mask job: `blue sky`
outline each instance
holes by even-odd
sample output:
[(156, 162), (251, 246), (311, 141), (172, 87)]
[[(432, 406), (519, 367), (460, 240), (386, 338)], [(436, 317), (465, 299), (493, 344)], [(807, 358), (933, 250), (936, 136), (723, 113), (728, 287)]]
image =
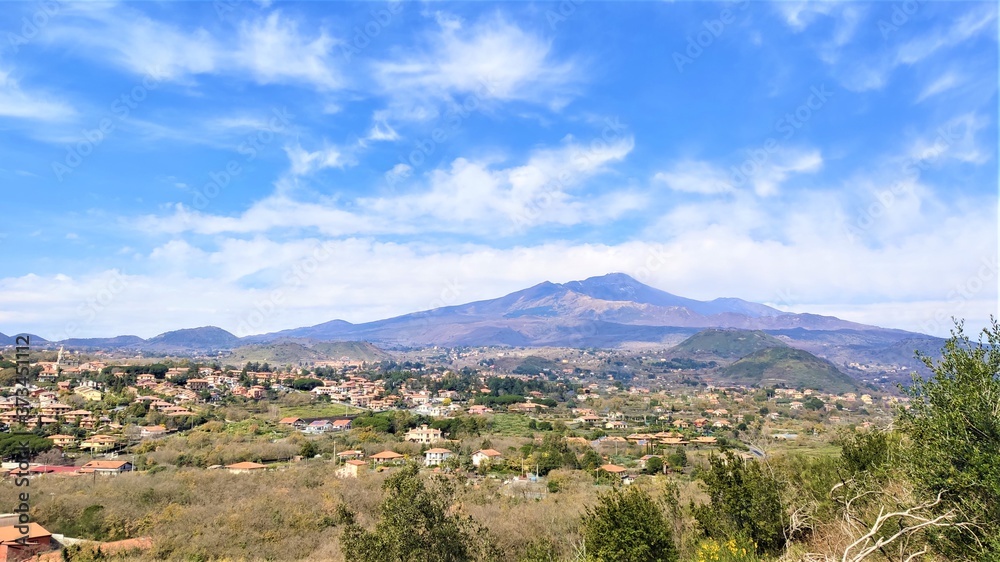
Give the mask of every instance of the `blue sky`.
[(0, 17), (0, 164), (5, 213), (0, 228), (0, 332), (36, 332), (48, 338), (141, 335), (211, 324), (245, 335), (341, 319), (357, 322), (500, 295), (545, 280), (563, 282), (619, 270), (672, 293), (703, 299), (730, 296), (868, 323), (945, 335), (955, 315), (980, 328), (997, 309), (997, 8), (995, 3), (647, 2), (636, 3), (254, 2), (72, 3), (53, 1), (8, 4)]

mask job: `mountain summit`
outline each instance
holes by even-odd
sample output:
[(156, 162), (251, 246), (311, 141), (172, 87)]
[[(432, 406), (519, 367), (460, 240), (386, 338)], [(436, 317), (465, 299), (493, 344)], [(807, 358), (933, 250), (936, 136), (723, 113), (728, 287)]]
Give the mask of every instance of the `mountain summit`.
[(267, 341), (285, 337), (301, 337), (336, 340), (362, 340), (395, 345), (418, 346), (424, 345), (613, 346), (630, 341), (659, 342), (670, 336), (689, 335), (702, 328), (734, 328), (754, 330), (882, 330), (876, 327), (858, 324), (827, 316), (787, 313), (764, 305), (735, 298), (720, 298), (709, 301), (700, 301), (679, 296), (646, 285), (623, 273), (610, 274), (561, 284), (546, 282), (497, 298), (413, 313), (379, 321), (357, 324), (339, 321), (252, 337), (253, 341)]

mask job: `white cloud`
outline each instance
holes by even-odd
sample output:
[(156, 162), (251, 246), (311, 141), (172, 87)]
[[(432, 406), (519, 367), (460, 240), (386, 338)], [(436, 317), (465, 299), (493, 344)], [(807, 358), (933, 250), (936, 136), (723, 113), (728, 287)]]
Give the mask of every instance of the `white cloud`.
[(353, 158), (345, 154), (342, 149), (332, 146), (328, 146), (319, 150), (310, 152), (302, 148), (297, 142), (295, 145), (286, 146), (285, 151), (289, 157), (291, 168), (291, 174), (295, 176), (304, 176), (326, 168), (338, 168), (342, 169), (354, 162)]
[(395, 141), (400, 139), (399, 135), (388, 122), (388, 112), (383, 110), (374, 113), (372, 126), (365, 140), (382, 141)]
[(91, 56), (98, 55), (134, 74), (170, 81), (186, 81), (201, 74), (224, 74), (239, 77), (249, 76), (259, 84), (284, 83), (302, 83), (324, 91), (343, 87), (343, 79), (333, 60), (332, 52), (337, 42), (323, 31), (308, 35), (300, 31), (300, 23), (275, 11), (264, 17), (241, 22), (238, 34), (224, 39), (203, 28), (186, 29), (154, 19), (135, 9), (120, 8), (115, 10), (75, 10), (51, 24), (41, 39), (50, 42), (85, 46), (84, 52)]
[(946, 29), (939, 29), (924, 36), (913, 39), (900, 45), (896, 55), (897, 64), (914, 64), (932, 55), (940, 49), (954, 46), (973, 38), (980, 33), (996, 29), (994, 22), (997, 17), (997, 8), (995, 4), (989, 3), (984, 3), (963, 13)]
[(564, 225), (605, 221), (640, 207), (642, 196), (622, 190), (612, 190), (608, 198), (621, 197), (614, 205), (577, 197), (572, 193), (585, 180), (608, 171), (610, 164), (621, 161), (634, 147), (634, 138), (625, 136), (606, 142), (581, 143), (568, 136), (560, 147), (535, 150), (524, 165), (501, 168), (491, 161), (460, 158), (452, 162), (449, 168), (436, 170), (430, 174), (427, 189), (398, 196), (360, 200), (361, 206), (381, 216), (392, 217), (393, 221), (428, 223), (459, 231), (485, 232), (526, 228), (548, 223)]
[(818, 171), (822, 167), (823, 161), (822, 156), (818, 150), (797, 152), (793, 151), (782, 151), (768, 162), (763, 165), (758, 173), (751, 175), (750, 181), (753, 185), (756, 195), (764, 197), (777, 194), (781, 185), (793, 174), (810, 173)]
[(343, 81), (332, 62), (331, 51), (339, 43), (323, 32), (313, 39), (308, 39), (300, 33), (298, 22), (283, 18), (276, 10), (265, 19), (242, 23), (240, 28), (239, 47), (234, 56), (236, 62), (251, 72), (259, 83), (303, 82), (325, 89), (339, 88)]
[[(635, 145), (632, 136), (621, 136), (607, 141), (600, 137), (585, 145), (568, 136), (558, 148), (540, 148), (529, 155), (524, 164), (502, 167), (495, 161), (457, 158), (448, 167), (431, 171), (425, 181), (407, 184), (408, 191), (392, 196), (362, 197), (350, 202), (350, 211), (339, 201), (298, 202), (291, 198), (281, 182), (276, 195), (258, 202), (241, 215), (234, 217), (212, 215), (177, 206), (172, 214), (164, 217), (143, 217), (136, 223), (157, 231), (173, 233), (193, 232), (203, 234), (265, 232), (275, 229), (316, 229), (328, 235), (371, 234), (426, 232), (504, 233), (545, 224), (567, 225), (606, 222), (645, 205), (645, 196), (634, 191), (614, 188), (598, 198), (574, 194), (586, 180), (611, 171), (611, 165), (624, 159)], [(329, 147), (312, 153), (295, 144), (286, 148), (291, 164), (291, 176), (304, 176), (325, 168), (342, 167), (351, 163), (340, 149)], [(413, 170), (409, 165), (400, 162), (390, 172), (396, 184), (410, 177)]]
[(976, 164), (983, 164), (993, 157), (990, 150), (980, 145), (977, 139), (978, 132), (989, 124), (989, 118), (975, 113), (967, 113), (948, 120), (934, 131), (915, 139), (909, 149), (908, 158), (922, 167), (926, 165), (939, 165), (952, 161)]
[(823, 159), (818, 150), (784, 149), (778, 148), (773, 153), (760, 150), (765, 156), (763, 160), (748, 156), (743, 162), (725, 169), (719, 165), (705, 161), (687, 159), (674, 162), (667, 171), (655, 173), (652, 181), (665, 184), (671, 189), (681, 192), (708, 194), (731, 193), (748, 185), (752, 187), (755, 194), (761, 197), (773, 196), (779, 192), (781, 185), (793, 175), (816, 172), (822, 167)]
[(917, 103), (924, 101), (926, 99), (952, 89), (961, 83), (961, 79), (957, 73), (950, 71), (937, 77), (934, 81), (927, 85), (924, 89), (918, 96), (916, 100)]
[(0, 70), (0, 117), (8, 117), (44, 121), (56, 121), (72, 117), (75, 113), (74, 109), (66, 103), (39, 92), (25, 91), (17, 80), (10, 75), (9, 71)]
[(411, 113), (423, 103), (418, 100), (441, 100), (464, 94), (475, 94), (481, 97), (502, 100), (524, 100), (558, 106), (573, 96), (573, 85), (580, 79), (577, 67), (573, 62), (558, 60), (549, 41), (497, 16), (469, 25), (453, 17), (446, 17), (438, 13), (439, 30), (427, 38), (425, 45), (416, 55), (403, 55), (393, 60), (385, 60), (374, 65), (375, 77), (383, 90), (405, 101), (397, 101), (401, 108), (412, 107), (401, 114)]
[(676, 191), (706, 194), (730, 193), (734, 189), (726, 172), (722, 169), (703, 161), (683, 160), (674, 163), (668, 171), (656, 173), (653, 178), (654, 182), (661, 182), (671, 189)]
[[(288, 240), (217, 238), (209, 250), (181, 242), (166, 243), (135, 264), (137, 268), (115, 286), (112, 271), (86, 276), (32, 276), (0, 278), (0, 323), (9, 331), (30, 331), (58, 338), (68, 324), (78, 324), (77, 336), (105, 336), (131, 332), (146, 337), (166, 330), (212, 324), (237, 332), (256, 333), (319, 323), (340, 317), (358, 323), (429, 308), (495, 297), (546, 280), (561, 282), (619, 270), (665, 290), (698, 299), (734, 296), (802, 312), (835, 313), (845, 319), (945, 334), (949, 325), (936, 319), (956, 314), (979, 326), (997, 305), (997, 240), (981, 233), (996, 230), (996, 199), (984, 200), (967, 212), (924, 207), (912, 220), (924, 227), (882, 247), (861, 246), (844, 236), (829, 198), (804, 199), (780, 210), (749, 197), (728, 207), (698, 203), (677, 216), (702, 213), (705, 221), (691, 221), (671, 235), (615, 244), (552, 242), (502, 249), (478, 244), (447, 245), (369, 240), (315, 238)], [(779, 228), (792, 230), (781, 237), (761, 235), (758, 229), (778, 215), (802, 215)], [(103, 292), (111, 295), (99, 311), (90, 310), (86, 303)], [(752, 214), (715, 220), (719, 213), (738, 212), (748, 206)], [(157, 302), (157, 315), (148, 315), (150, 302)]]

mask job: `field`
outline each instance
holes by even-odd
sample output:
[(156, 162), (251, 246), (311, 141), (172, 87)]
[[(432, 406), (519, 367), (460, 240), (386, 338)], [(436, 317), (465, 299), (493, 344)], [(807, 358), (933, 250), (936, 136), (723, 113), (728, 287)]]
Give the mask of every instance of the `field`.
[(522, 436), (529, 431), (529, 427), (530, 417), (517, 414), (497, 414), (492, 417), (492, 432), (498, 435), (509, 436)]
[(347, 405), (336, 403), (330, 403), (328, 404), (313, 404), (297, 406), (283, 406), (279, 409), (281, 417), (297, 417), (305, 419), (309, 419), (330, 418), (340, 416), (358, 414), (364, 410)]

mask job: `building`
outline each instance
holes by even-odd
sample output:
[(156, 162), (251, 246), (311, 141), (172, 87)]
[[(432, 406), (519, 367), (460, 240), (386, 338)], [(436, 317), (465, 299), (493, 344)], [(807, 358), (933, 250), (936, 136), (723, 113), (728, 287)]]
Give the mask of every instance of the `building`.
[(349, 419), (344, 419), (340, 420), (335, 420), (332, 424), (332, 431), (345, 431), (351, 429), (352, 425), (352, 421)]
[(405, 440), (423, 444), (431, 444), (436, 442), (442, 440), (443, 436), (441, 429), (429, 428), (426, 423), (419, 428), (410, 429), (405, 435)]
[(333, 430), (333, 424), (328, 420), (316, 420), (311, 422), (305, 427), (304, 432), (311, 434), (321, 434)]
[(52, 440), (54, 445), (61, 448), (74, 446), (76, 443), (76, 437), (69, 435), (65, 435), (60, 434), (49, 436), (48, 439)]
[(425, 466), (438, 466), (444, 462), (447, 459), (454, 456), (454, 452), (450, 450), (442, 448), (433, 448), (426, 451), (424, 455), (425, 457)]
[(265, 465), (253, 462), (241, 462), (225, 466), (225, 468), (234, 474), (248, 473), (261, 471), (266, 469)]
[(154, 426), (144, 426), (140, 427), (140, 438), (150, 438), (159, 437), (167, 434), (167, 428), (162, 425), (156, 425)]
[(285, 425), (290, 426), (296, 429), (303, 429), (306, 424), (301, 418), (293, 417), (287, 417), (279, 420), (279, 425)]
[(207, 390), (209, 387), (209, 381), (205, 379), (195, 378), (187, 380), (186, 387), (191, 390), (196, 391)]
[(365, 461), (354, 459), (345, 462), (344, 466), (338, 469), (335, 474), (339, 477), (343, 477), (356, 478), (366, 470), (367, 464)]
[(375, 454), (370, 457), (372, 460), (375, 465), (399, 462), (404, 459), (404, 456), (393, 451), (386, 450)]
[(125, 472), (130, 472), (133, 468), (132, 463), (127, 461), (95, 461), (87, 462), (78, 472), (85, 474), (95, 474), (105, 476), (115, 476)]
[(502, 458), (502, 454), (494, 449), (484, 449), (474, 452), (471, 458), (474, 466), (478, 467), (483, 463), (491, 463)]
[(103, 399), (103, 394), (101, 391), (91, 388), (81, 386), (74, 389), (74, 393), (80, 396), (89, 401), (99, 401)]
[(36, 523), (32, 522), (27, 524), (27, 533), (23, 532), (23, 526), (13, 525), (0, 527), (0, 561), (9, 562), (21, 562), (52, 549), (52, 534)]
[(117, 444), (117, 439), (111, 436), (105, 435), (95, 435), (83, 441), (84, 442), (79, 446), (82, 448), (96, 450), (103, 450), (111, 448)]

